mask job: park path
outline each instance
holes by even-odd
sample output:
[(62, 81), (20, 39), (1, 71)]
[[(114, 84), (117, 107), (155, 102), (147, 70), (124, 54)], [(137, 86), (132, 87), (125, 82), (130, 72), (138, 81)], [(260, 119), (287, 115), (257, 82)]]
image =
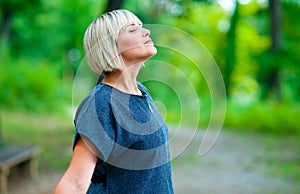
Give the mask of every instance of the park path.
[[(203, 137), (203, 133), (197, 133), (187, 148), (174, 162), (174, 180), (176, 193), (181, 194), (197, 194), (201, 193), (208, 194), (278, 194), (300, 194), (300, 185), (294, 181), (281, 176), (272, 171), (268, 166), (269, 162), (276, 161), (283, 161), (289, 158), (299, 158), (299, 154), (296, 150), (288, 150), (292, 145), (273, 147), (271, 142), (275, 140), (267, 136), (257, 134), (229, 132), (223, 129), (216, 143), (208, 153), (201, 157), (197, 155), (200, 144)], [(190, 138), (189, 130), (185, 130)], [(185, 138), (181, 136), (180, 138)]]
[[(272, 172), (268, 167), (268, 161), (273, 160), (279, 160), (286, 157), (299, 157), (298, 153), (285, 149), (285, 147), (273, 147), (268, 144), (269, 139), (261, 135), (249, 133), (239, 133), (223, 130), (222, 131), (216, 143), (206, 155), (200, 157), (197, 153), (203, 136), (203, 132), (194, 133), (191, 129), (179, 129), (184, 132), (179, 135), (174, 135), (174, 142), (176, 142), (172, 149), (178, 149), (185, 145), (188, 139), (193, 138), (191, 142), (183, 152), (173, 160), (173, 174), (175, 193), (180, 194), (269, 194), (296, 194), (300, 193), (300, 185), (293, 181)], [(9, 186), (10, 194), (51, 194), (62, 173), (53, 172), (49, 173), (41, 172), (40, 180), (32, 181), (22, 178), (11, 181)]]

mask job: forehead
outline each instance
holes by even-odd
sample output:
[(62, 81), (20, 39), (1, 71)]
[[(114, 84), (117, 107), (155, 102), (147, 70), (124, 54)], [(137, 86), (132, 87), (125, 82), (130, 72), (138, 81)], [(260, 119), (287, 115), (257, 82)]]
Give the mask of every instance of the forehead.
[(133, 26), (141, 26), (142, 24), (143, 23), (139, 20), (133, 20), (135, 21), (131, 21), (127, 23), (127, 24), (122, 27), (122, 29)]
[(121, 25), (122, 28), (127, 27), (134, 24), (138, 24), (141, 25), (142, 23), (140, 19), (135, 15), (133, 13), (129, 12), (125, 11), (127, 12), (122, 12), (124, 13), (120, 14), (119, 21)]

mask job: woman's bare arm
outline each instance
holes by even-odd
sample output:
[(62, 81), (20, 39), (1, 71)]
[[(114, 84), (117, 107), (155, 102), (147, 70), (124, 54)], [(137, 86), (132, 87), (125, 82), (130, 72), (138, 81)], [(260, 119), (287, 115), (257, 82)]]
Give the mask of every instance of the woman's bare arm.
[(58, 183), (55, 189), (54, 194), (69, 194), (67, 193), (85, 194), (87, 191), (90, 184), (92, 175), (97, 161), (97, 157), (92, 153), (86, 145), (81, 138), (80, 138), (75, 147), (73, 153), (72, 159), (68, 168)]

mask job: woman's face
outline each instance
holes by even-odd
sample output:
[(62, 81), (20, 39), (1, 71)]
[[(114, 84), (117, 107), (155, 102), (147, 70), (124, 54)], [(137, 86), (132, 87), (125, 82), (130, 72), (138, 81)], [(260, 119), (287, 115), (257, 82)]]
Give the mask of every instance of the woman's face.
[(135, 21), (121, 29), (118, 39), (117, 43), (119, 52), (121, 55), (125, 63), (125, 65), (132, 65), (146, 61), (149, 58), (156, 54), (157, 50), (149, 36), (150, 35), (150, 31), (142, 27), (142, 25), (140, 21)]

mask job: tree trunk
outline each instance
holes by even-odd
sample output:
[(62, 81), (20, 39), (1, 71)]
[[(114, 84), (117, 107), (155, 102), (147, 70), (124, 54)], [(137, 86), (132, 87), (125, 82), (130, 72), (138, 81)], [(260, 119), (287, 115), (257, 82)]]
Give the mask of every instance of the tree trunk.
[[(1, 75), (4, 71), (5, 64), (8, 63), (9, 60), (10, 46), (9, 42), (11, 30), (10, 24), (11, 20), (11, 13), (9, 9), (5, 9), (5, 7), (4, 6), (3, 12), (1, 25), (0, 38), (0, 57), (3, 63), (1, 65), (0, 63), (0, 68), (2, 72), (0, 73)], [(2, 74), (0, 77), (0, 82), (1, 80)]]
[(239, 4), (237, 0), (236, 2), (236, 6), (233, 14), (231, 20), (230, 24), (230, 28), (227, 35), (226, 57), (226, 62), (224, 72), (224, 79), (226, 91), (227, 96), (231, 95), (230, 94), (231, 76), (234, 68), (235, 61), (236, 41), (236, 27), (238, 19), (239, 14), (238, 12), (238, 8)]
[(106, 10), (107, 12), (112, 11), (118, 9), (120, 9), (121, 8), (124, 1), (125, 0), (109, 0), (107, 6)]
[(1, 38), (5, 40), (9, 40), (8, 39), (10, 32), (10, 14), (9, 12), (5, 10), (3, 14), (3, 18), (1, 26)]
[(272, 45), (272, 52), (276, 52), (280, 44), (280, 39), (281, 33), (280, 28), (281, 20), (281, 16), (280, 1), (278, 0), (269, 0), (270, 6), (271, 27)]
[[(277, 54), (280, 43), (281, 30), (280, 26), (281, 22), (281, 18), (280, 1), (278, 0), (269, 0), (270, 8), (270, 19), (271, 27), (270, 25), (271, 31), (272, 45), (271, 50), (271, 54), (275, 56)], [(274, 94), (277, 101), (281, 101), (280, 82), (280, 77), (279, 66), (277, 65), (275, 59), (273, 65), (272, 63), (273, 68), (271, 68), (270, 76), (268, 78), (268, 83), (267, 83), (270, 90), (269, 93), (273, 93)]]

